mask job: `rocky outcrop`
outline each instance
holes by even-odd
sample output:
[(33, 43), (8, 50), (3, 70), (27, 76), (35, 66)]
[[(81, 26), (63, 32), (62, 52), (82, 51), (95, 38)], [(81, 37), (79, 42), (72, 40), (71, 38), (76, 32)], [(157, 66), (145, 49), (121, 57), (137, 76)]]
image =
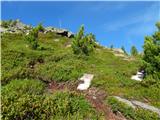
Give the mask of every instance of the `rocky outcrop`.
[(53, 32), (60, 35), (65, 36), (70, 38), (74, 36), (75, 35), (71, 32), (65, 29), (61, 29), (52, 27), (46, 27), (44, 33)]
[(7, 26), (3, 26), (3, 25), (1, 20), (1, 24), (0, 29), (1, 27), (0, 32), (3, 33), (29, 33), (29, 31), (33, 28), (31, 26), (24, 24), (19, 20), (17, 19), (18, 20), (13, 21), (15, 20), (7, 21), (2, 21), (4, 22), (6, 22)]
[(120, 57), (126, 57), (126, 56), (123, 50), (118, 48), (115, 48), (111, 49), (114, 55)]
[(112, 49), (114, 53), (120, 54), (124, 54), (124, 51), (122, 49), (116, 48), (114, 48)]
[[(24, 24), (19, 20), (12, 20), (8, 21), (3, 21), (3, 25), (1, 20), (0, 32), (3, 33), (23, 33), (28, 34), (32, 28), (31, 26)], [(43, 31), (44, 33), (53, 32), (62, 36), (66, 36), (66, 37), (70, 38), (74, 36), (74, 34), (68, 30), (64, 29), (57, 28), (51, 27), (46, 27), (44, 31)]]

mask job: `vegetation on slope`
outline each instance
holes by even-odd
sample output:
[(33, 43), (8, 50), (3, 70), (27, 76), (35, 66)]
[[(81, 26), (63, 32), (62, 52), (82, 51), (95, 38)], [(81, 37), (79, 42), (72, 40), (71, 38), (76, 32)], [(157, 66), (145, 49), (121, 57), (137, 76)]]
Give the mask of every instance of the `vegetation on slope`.
[(28, 119), (40, 120), (39, 119), (45, 120), (43, 119), (51, 120), (56, 119), (54, 120), (65, 119), (82, 119), (86, 118), (91, 119), (96, 119), (98, 114), (95, 114), (95, 111), (91, 106), (84, 98), (84, 97), (75, 93), (71, 92), (57, 92), (53, 94), (49, 95), (51, 94), (44, 93), (44, 85), (42, 82), (35, 80), (22, 80), (18, 79), (20, 80), (13, 80), (8, 84), (6, 86), (2, 87), (2, 119), (22, 119), (20, 120)]
[(144, 49), (144, 53), (143, 57), (144, 63), (144, 67), (148, 75), (150, 75), (150, 79), (154, 79), (157, 81), (151, 80), (153, 82), (160, 82), (160, 23), (159, 21), (156, 25), (158, 29), (158, 31), (156, 31), (152, 36), (148, 36), (145, 38), (144, 47), (143, 45)]
[[(8, 33), (2, 35), (2, 77), (1, 81), (2, 85), (2, 117), (9, 118), (13, 117), (23, 119), (32, 119), (33, 115), (37, 119), (53, 119), (63, 119), (62, 116), (66, 118), (74, 119), (74, 114), (80, 114), (80, 118), (96, 118), (100, 116), (96, 115), (94, 110), (84, 98), (83, 96), (72, 93), (62, 92), (54, 94), (49, 94), (44, 90), (44, 86), (48, 83), (52, 81), (62, 82), (69, 81), (76, 82), (80, 76), (84, 73), (91, 73), (95, 75), (92, 85), (105, 90), (108, 95), (116, 95), (125, 97), (129, 99), (136, 99), (142, 101), (147, 101), (148, 103), (158, 107), (160, 107), (160, 90), (158, 84), (146, 85), (146, 83), (141, 83), (134, 81), (130, 79), (131, 75), (137, 72), (141, 63), (141, 59), (137, 58), (131, 61), (127, 61), (115, 56), (111, 50), (102, 47), (97, 45), (93, 48), (95, 48), (94, 52), (90, 52), (87, 55), (83, 54), (74, 54), (73, 47), (68, 47), (75, 39), (60, 36), (54, 33), (48, 33), (44, 34), (39, 32), (38, 35), (38, 44), (44, 49), (32, 49), (28, 46), (28, 42), (24, 40), (25, 36), (24, 34), (6, 34)], [(32, 107), (36, 105), (38, 106), (36, 108)], [(38, 80), (44, 81), (39, 83)], [(33, 109), (36, 109), (34, 114)], [(72, 110), (76, 111), (78, 112), (73, 112)], [(33, 94), (27, 93), (32, 92)]]

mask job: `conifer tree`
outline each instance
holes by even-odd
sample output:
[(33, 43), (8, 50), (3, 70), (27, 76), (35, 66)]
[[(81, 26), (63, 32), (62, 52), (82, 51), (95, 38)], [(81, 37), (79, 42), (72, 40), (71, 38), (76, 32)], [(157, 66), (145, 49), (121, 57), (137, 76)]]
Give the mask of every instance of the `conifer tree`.
[(160, 80), (160, 22), (158, 22), (157, 21), (156, 26), (158, 29), (152, 36), (146, 36), (145, 39), (143, 49), (144, 47), (144, 56), (143, 54), (144, 65), (145, 69), (148, 74), (152, 75)]
[(121, 48), (126, 55), (127, 55), (127, 53), (123, 45)]
[(73, 41), (72, 42), (72, 47), (74, 54), (82, 54), (89, 55), (89, 52), (90, 54), (93, 50), (95, 46), (95, 40), (96, 42), (95, 37), (92, 33), (85, 35), (84, 32), (84, 28), (83, 24), (80, 28), (79, 32), (77, 33)]
[(132, 46), (131, 49), (131, 55), (133, 56), (137, 56), (138, 54), (138, 52), (135, 46)]

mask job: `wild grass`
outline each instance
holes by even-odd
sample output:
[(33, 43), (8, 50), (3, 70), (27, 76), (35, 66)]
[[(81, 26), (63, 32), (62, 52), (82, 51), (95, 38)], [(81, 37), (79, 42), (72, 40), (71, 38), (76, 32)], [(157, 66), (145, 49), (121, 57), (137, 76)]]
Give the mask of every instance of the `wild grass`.
[[(141, 61), (137, 59), (131, 61), (123, 60), (123, 58), (118, 57), (114, 56), (113, 52), (110, 50), (102, 48), (104, 47), (99, 47), (92, 52), (89, 56), (79, 55), (74, 55), (71, 47), (67, 47), (71, 42), (72, 39), (66, 37), (62, 37), (53, 33), (49, 33), (45, 34), (39, 33), (39, 43), (42, 48), (36, 50), (32, 50), (27, 44), (27, 43), (24, 39), (24, 35), (20, 34), (3, 34), (2, 37), (2, 77), (1, 82), (4, 87), (8, 85), (9, 83), (14, 84), (11, 80), (18, 79), (28, 79), (41, 80), (47, 82), (55, 81), (59, 82), (70, 81), (74, 82), (85, 73), (89, 73), (94, 74), (94, 78), (91, 86), (95, 86), (102, 89), (106, 91), (107, 94), (111, 96), (113, 95), (122, 96), (127, 98), (132, 99), (148, 102), (150, 104), (155, 106), (160, 107), (160, 89), (158, 85), (146, 86), (140, 82), (134, 81), (130, 79), (131, 75), (135, 74), (139, 68)], [(34, 96), (29, 96), (28, 100), (30, 100)], [(35, 99), (41, 99), (38, 97), (36, 96)]]
[(42, 119), (42, 120), (46, 119), (49, 120), (56, 119), (60, 119), (69, 120), (73, 118), (76, 119), (96, 119), (101, 115), (99, 114), (95, 114), (95, 110), (91, 107), (90, 103), (88, 103), (82, 95), (72, 92), (56, 92), (53, 94), (49, 94), (44, 91), (45, 84), (40, 81), (36, 80), (24, 80), (21, 79), (17, 80), (13, 80), (8, 84), (2, 87), (2, 119), (33, 119), (37, 120)]

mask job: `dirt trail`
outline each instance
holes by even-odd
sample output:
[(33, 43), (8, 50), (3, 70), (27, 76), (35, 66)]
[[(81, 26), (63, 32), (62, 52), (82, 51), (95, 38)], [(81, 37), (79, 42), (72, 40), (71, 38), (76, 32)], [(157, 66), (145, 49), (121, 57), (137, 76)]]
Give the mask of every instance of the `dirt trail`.
[(60, 82), (62, 83), (51, 82), (50, 84), (49, 82), (48, 88), (50, 92), (53, 92), (59, 90), (57, 91), (62, 91), (66, 90), (73, 91), (78, 93), (82, 93), (84, 94), (86, 99), (91, 103), (92, 107), (93, 107), (99, 112), (100, 112), (104, 113), (105, 119), (108, 120), (126, 120), (125, 117), (124, 117), (120, 114), (117, 115), (112, 112), (111, 108), (104, 103), (104, 101), (107, 96), (106, 92), (103, 90), (101, 90), (95, 87), (92, 87), (85, 91), (81, 91), (77, 90), (77, 87), (78, 83)]

